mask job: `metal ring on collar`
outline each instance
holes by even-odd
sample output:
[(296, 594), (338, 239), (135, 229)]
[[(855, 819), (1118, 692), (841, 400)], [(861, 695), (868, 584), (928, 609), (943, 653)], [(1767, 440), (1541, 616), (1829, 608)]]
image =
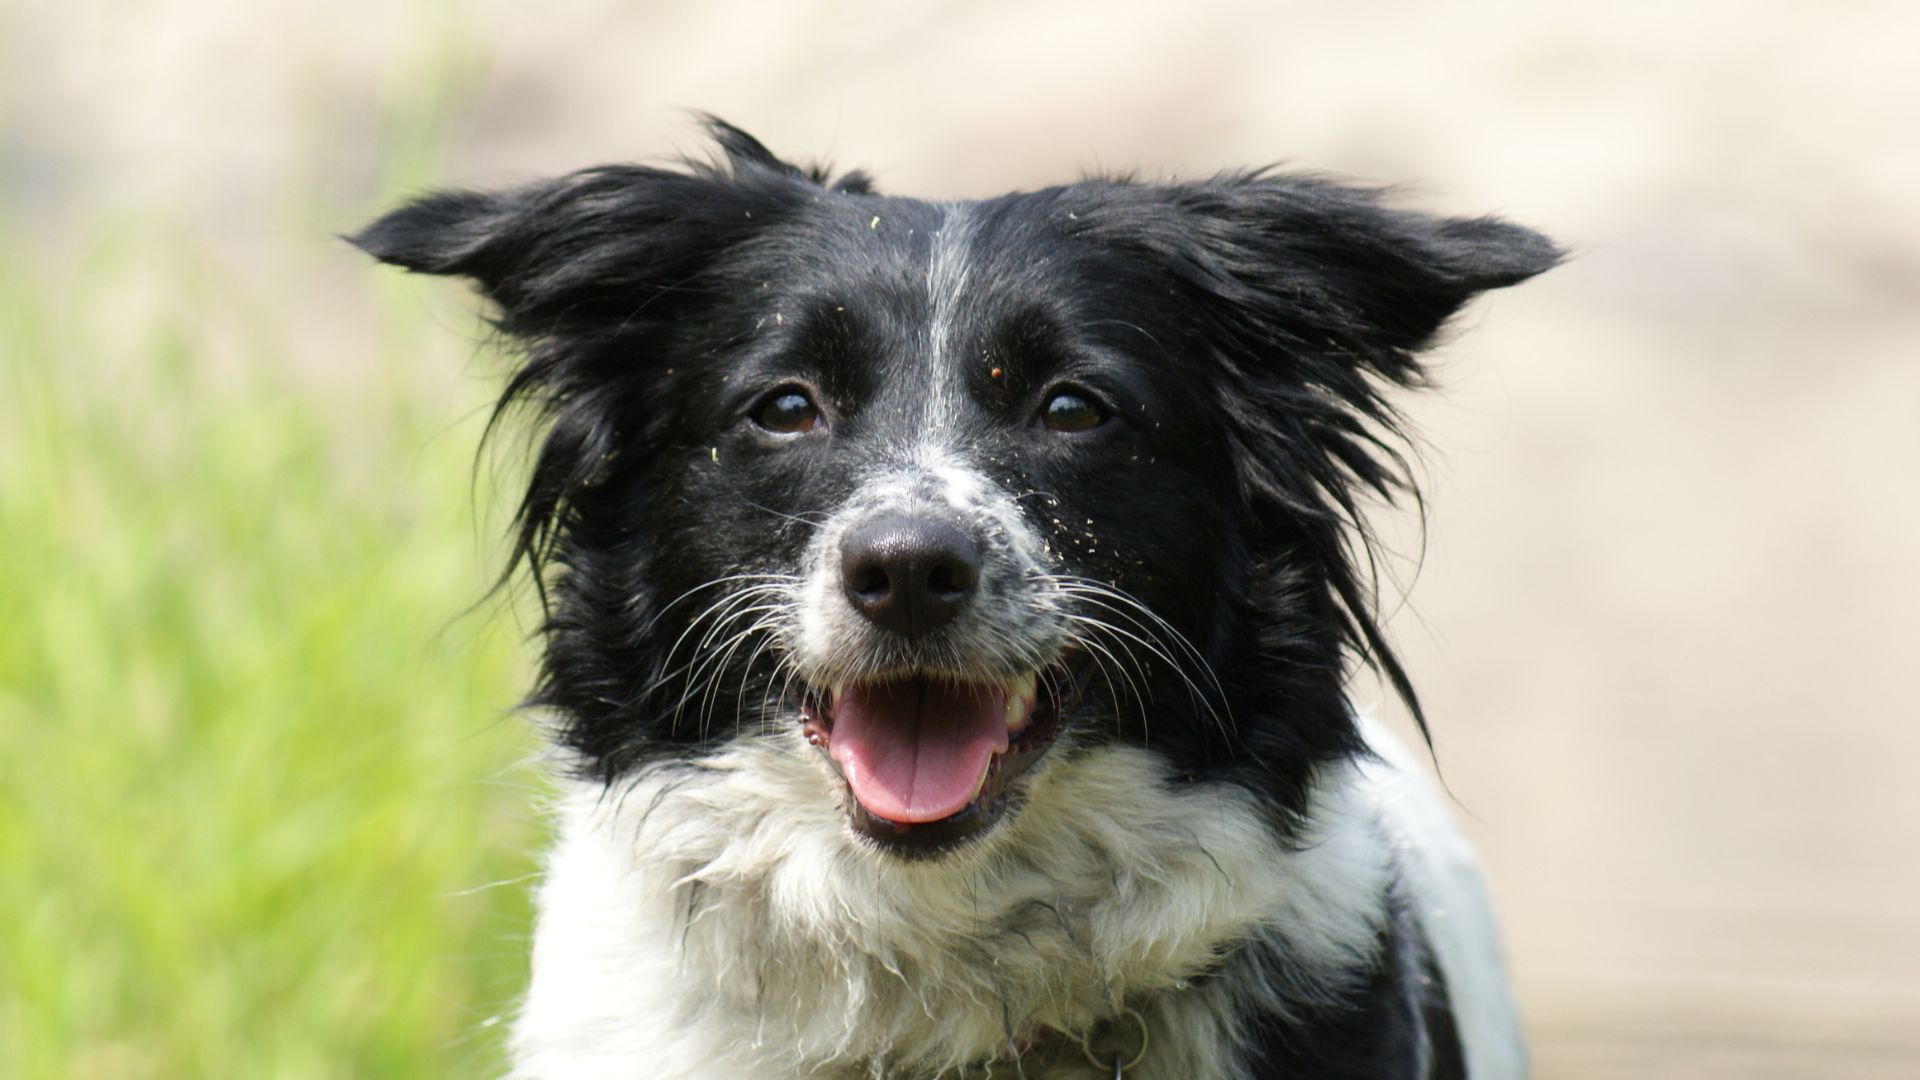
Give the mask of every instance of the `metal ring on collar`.
[[(1117, 1065), (1116, 1072), (1125, 1072), (1138, 1065), (1144, 1058), (1148, 1050), (1150, 1031), (1148, 1024), (1142, 1014), (1132, 1008), (1123, 1006), (1122, 1013), (1133, 1020), (1138, 1029), (1140, 1037), (1139, 1049), (1129, 1060)], [(1095, 1067), (1103, 1070), (1111, 1066), (1113, 1062), (1102, 1062), (1095, 1055), (1087, 1036), (1083, 1034), (1078, 1041), (1086, 1059)]]

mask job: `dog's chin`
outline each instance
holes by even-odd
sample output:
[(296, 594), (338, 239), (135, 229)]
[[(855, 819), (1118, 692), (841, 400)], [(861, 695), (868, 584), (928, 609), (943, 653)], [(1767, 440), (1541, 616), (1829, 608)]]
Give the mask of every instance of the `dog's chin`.
[(1047, 667), (1004, 680), (982, 681), (939, 671), (911, 670), (875, 679), (842, 682), (810, 692), (801, 713), (806, 739), (822, 752), (838, 776), (849, 826), (884, 852), (905, 859), (934, 859), (981, 839), (1018, 808), (1022, 778), (1044, 758), (1061, 732), (1064, 716), (1079, 697), (1092, 666), (1084, 655), (1070, 651)]

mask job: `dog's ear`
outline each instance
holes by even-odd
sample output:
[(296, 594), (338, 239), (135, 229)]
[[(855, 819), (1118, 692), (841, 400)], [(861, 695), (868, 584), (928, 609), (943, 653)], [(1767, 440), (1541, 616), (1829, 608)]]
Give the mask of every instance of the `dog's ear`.
[(1243, 260), (1233, 271), (1250, 287), (1301, 309), (1296, 317), (1335, 338), (1403, 352), (1414, 352), (1430, 344), (1444, 323), (1480, 291), (1517, 284), (1558, 264), (1562, 255), (1556, 246), (1539, 233), (1492, 217), (1447, 218), (1388, 208), (1378, 193), (1311, 178), (1252, 177), (1230, 187), (1218, 210), (1242, 235), (1244, 247), (1229, 257)]
[[(723, 157), (715, 162), (690, 161), (682, 171), (640, 166), (602, 166), (505, 192), (445, 192), (428, 195), (389, 213), (346, 240), (380, 260), (415, 272), (468, 277), (500, 307), (502, 329), (515, 336), (543, 337), (582, 327), (604, 314), (621, 321), (668, 292), (689, 290), (717, 255), (758, 232), (818, 193), (827, 180), (823, 170), (805, 171), (778, 159), (751, 135), (709, 117), (706, 123)], [(854, 172), (833, 185), (835, 190), (866, 191), (866, 177)]]
[(1150, 189), (1155, 202), (1110, 230), (1157, 254), (1174, 276), (1195, 291), (1236, 330), (1251, 336), (1241, 346), (1289, 354), (1345, 357), (1400, 382), (1418, 380), (1410, 355), (1431, 344), (1443, 324), (1479, 292), (1519, 283), (1556, 265), (1563, 256), (1554, 243), (1537, 233), (1495, 218), (1444, 218), (1388, 207), (1380, 192), (1315, 177), (1258, 172)]
[(727, 178), (634, 166), (595, 168), (518, 189), (495, 193), (449, 192), (431, 194), (387, 214), (348, 240), (380, 260), (415, 272), (468, 277), (499, 307), (501, 329), (517, 336), (545, 336), (587, 323), (598, 316), (625, 313), (696, 276), (700, 268), (755, 229), (754, 210), (764, 225), (778, 210), (772, 189)]

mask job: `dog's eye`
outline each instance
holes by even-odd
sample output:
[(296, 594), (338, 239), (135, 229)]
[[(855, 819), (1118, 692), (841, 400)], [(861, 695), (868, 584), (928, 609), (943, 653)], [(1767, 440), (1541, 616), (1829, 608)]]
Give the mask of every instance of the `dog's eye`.
[(1108, 414), (1091, 396), (1075, 389), (1068, 388), (1054, 392), (1047, 401), (1043, 410), (1043, 420), (1047, 430), (1069, 433), (1084, 432), (1100, 426), (1107, 420)]
[(801, 388), (788, 386), (780, 388), (761, 401), (752, 414), (753, 422), (765, 430), (782, 434), (796, 434), (814, 430), (821, 422), (820, 410), (807, 393)]

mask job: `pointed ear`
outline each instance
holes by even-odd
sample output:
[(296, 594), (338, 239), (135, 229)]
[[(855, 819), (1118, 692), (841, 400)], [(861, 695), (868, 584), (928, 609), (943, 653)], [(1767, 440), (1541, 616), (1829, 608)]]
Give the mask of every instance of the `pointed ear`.
[[(723, 156), (712, 162), (687, 162), (683, 171), (637, 166), (603, 166), (504, 192), (445, 192), (430, 194), (389, 213), (346, 240), (380, 260), (415, 272), (468, 277), (500, 308), (499, 328), (523, 339), (591, 328), (597, 318), (631, 325), (639, 308), (665, 319), (679, 299), (700, 295), (701, 278), (728, 250), (817, 200), (823, 189), (821, 178), (779, 160), (745, 133), (712, 119), (708, 122)], [(865, 179), (852, 173), (833, 190), (855, 190)]]
[(762, 169), (723, 174), (712, 169), (683, 173), (645, 167), (621, 166), (585, 170), (554, 180), (499, 193), (446, 192), (427, 195), (380, 218), (348, 241), (380, 260), (415, 272), (468, 277), (500, 307), (502, 328), (511, 334), (550, 334), (613, 312), (624, 312), (691, 277), (754, 228), (767, 224), (792, 199), (796, 181)]
[(623, 165), (589, 169), (503, 193), (443, 192), (425, 196), (384, 216), (347, 240), (378, 259), (415, 272), (470, 277), (502, 309), (502, 328), (511, 333), (551, 333), (611, 311), (630, 318), (637, 304), (692, 285), (718, 254), (819, 197), (821, 191), (867, 192), (870, 182), (857, 171), (833, 180), (824, 168), (803, 169), (781, 160), (748, 133), (710, 116), (703, 119), (718, 153), (713, 161), (686, 161), (682, 170)]
[(1246, 288), (1265, 296), (1264, 310), (1282, 322), (1295, 322), (1314, 344), (1332, 343), (1345, 352), (1409, 354), (1430, 344), (1444, 323), (1479, 292), (1519, 283), (1558, 264), (1563, 254), (1541, 234), (1495, 218), (1445, 218), (1386, 207), (1379, 191), (1348, 186), (1313, 177), (1255, 174), (1224, 179), (1198, 189), (1220, 229), (1219, 269)]
[(1418, 383), (1422, 373), (1413, 355), (1431, 343), (1446, 321), (1481, 291), (1516, 284), (1559, 263), (1560, 249), (1538, 233), (1491, 217), (1445, 218), (1387, 207), (1380, 192), (1312, 176), (1257, 172), (1160, 187), (1122, 183), (1097, 187), (1088, 193), (1098, 202), (1074, 229), (1147, 254), (1207, 314), (1214, 345), (1253, 363), (1288, 360), (1371, 371), (1399, 383)]
[(471, 277), (489, 292), (503, 280), (511, 266), (501, 243), (510, 230), (521, 207), (535, 200), (524, 193), (437, 192), (388, 213), (346, 240), (374, 258), (413, 272)]

